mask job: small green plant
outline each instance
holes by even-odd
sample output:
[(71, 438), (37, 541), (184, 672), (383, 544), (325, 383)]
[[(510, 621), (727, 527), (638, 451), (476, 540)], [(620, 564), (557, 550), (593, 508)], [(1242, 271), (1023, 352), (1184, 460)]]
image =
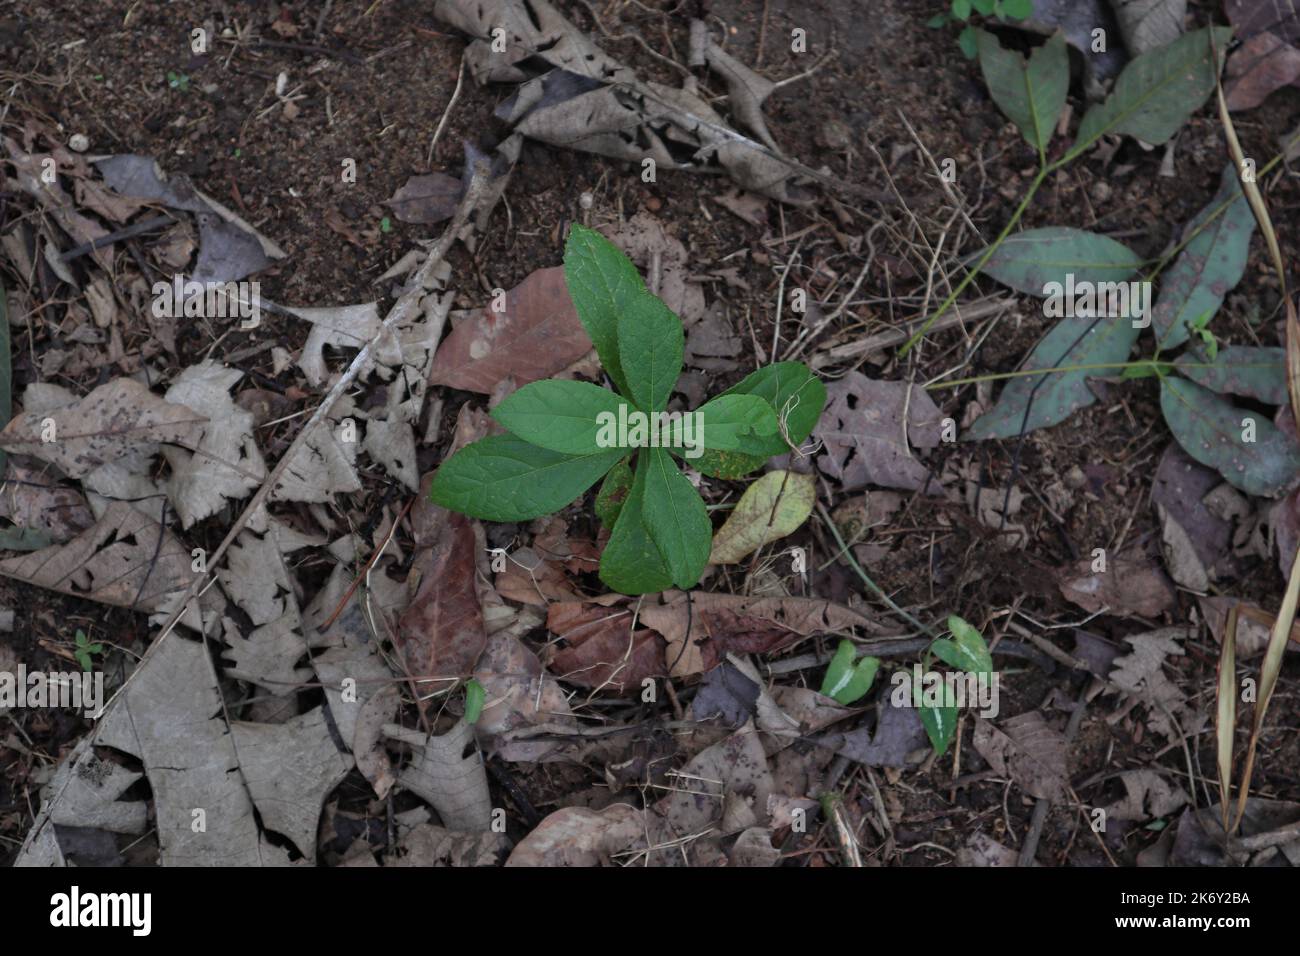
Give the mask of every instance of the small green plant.
[(957, 38), (958, 45), (967, 59), (973, 60), (978, 54), (977, 28), (969, 22), (973, 12), (983, 16), (1006, 20), (1023, 20), (1033, 13), (1032, 0), (951, 0), (950, 9), (934, 16), (926, 23), (929, 28), (940, 29), (951, 23), (960, 23), (964, 25)]
[(166, 75), (167, 82), (169, 87), (178, 90), (183, 93), (188, 92), (190, 81), (189, 75), (168, 71)]
[[(994, 673), (991, 654), (985, 641), (977, 629), (958, 616), (952, 615), (947, 620), (950, 637), (934, 639), (922, 659), (923, 670), (929, 673), (934, 657), (963, 673), (990, 676)], [(957, 722), (957, 707), (952, 686), (945, 681), (931, 688), (925, 688), (915, 681), (912, 687), (913, 700), (936, 755), (942, 755), (952, 741)]]
[(695, 586), (711, 554), (712, 526), (703, 499), (672, 458), (678, 455), (704, 475), (733, 480), (758, 469), (771, 457), (789, 451), (809, 436), (826, 402), (826, 387), (800, 362), (781, 362), (760, 369), (693, 412), (666, 412), (666, 407), (682, 368), (684, 333), (680, 319), (656, 296), (650, 293), (630, 260), (598, 232), (574, 224), (563, 255), (566, 284), (579, 317), (615, 390), (577, 381), (545, 380), (527, 385), (502, 400), (491, 414), (510, 434), (491, 436), (466, 446), (442, 464), (431, 483), (432, 501), (469, 516), (500, 522), (527, 521), (563, 509), (604, 477), (595, 505), (597, 518), (612, 531), (599, 563), (599, 576), (608, 587), (625, 594), (653, 593), (672, 587)]
[(856, 648), (852, 641), (843, 639), (828, 667), (820, 693), (833, 699), (840, 704), (849, 705), (865, 696), (870, 690), (881, 662), (878, 658), (866, 656), (855, 662)]
[(104, 644), (97, 642), (91, 643), (83, 630), (78, 629), (75, 636), (74, 656), (84, 671), (88, 672), (92, 670), (95, 655), (101, 655), (104, 651)]
[(482, 712), (486, 698), (486, 690), (482, 684), (475, 679), (470, 679), (465, 686), (465, 692), (466, 696), (464, 718), (466, 723), (472, 725), (478, 722)]

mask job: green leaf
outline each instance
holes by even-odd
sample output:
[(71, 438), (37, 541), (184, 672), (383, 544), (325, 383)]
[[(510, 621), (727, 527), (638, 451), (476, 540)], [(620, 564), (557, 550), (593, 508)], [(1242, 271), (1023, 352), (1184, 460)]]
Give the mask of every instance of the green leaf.
[(1051, 138), (1068, 93), (1069, 81), (1069, 60), (1063, 33), (1057, 32), (1045, 43), (1033, 51), (1027, 63), (1020, 53), (1003, 48), (994, 34), (981, 30), (977, 33), (980, 66), (991, 95), (1004, 114), (1013, 121), (1031, 147), (1043, 155)]
[(770, 403), (759, 396), (748, 394), (723, 394), (711, 400), (697, 410), (701, 424), (700, 438), (704, 448), (729, 451), (741, 451), (751, 454), (760, 454), (771, 445), (771, 439), (778, 434), (778, 423), (775, 411)]
[(945, 13), (940, 13), (926, 21), (926, 27), (933, 29), (943, 28), (947, 23), (950, 17)]
[(708, 560), (712, 539), (712, 527), (704, 502), (690, 481), (678, 468), (674, 460), (663, 448), (644, 449), (638, 460), (638, 472), (646, 470), (643, 511), (645, 524), (677, 587), (685, 589), (695, 586)]
[[(1236, 407), (1218, 395), (1194, 383), (1172, 376), (1162, 378), (1161, 408), (1175, 438), (1188, 454), (1202, 464), (1215, 469), (1230, 483), (1249, 494), (1275, 498), (1300, 483), (1300, 445), (1277, 428), (1261, 413)], [(1254, 430), (1253, 441), (1247, 441), (1250, 427)]]
[[(1077, 410), (1095, 403), (1096, 397), (1088, 387), (1086, 378), (1116, 373), (1118, 368), (1092, 367), (1060, 372), (1045, 372), (1046, 380), (1041, 375), (1028, 375), (1009, 379), (994, 408), (975, 421), (965, 434), (968, 439), (1006, 438), (1019, 435), (1023, 427), (1025, 432), (1058, 424)], [(1096, 319), (1077, 316), (1061, 320), (1038, 344), (1022, 366), (1023, 370), (1047, 369), (1065, 366), (1102, 366), (1126, 361), (1140, 332), (1129, 318)]]
[(626, 453), (621, 449), (613, 449), (590, 455), (574, 456), (540, 448), (513, 436), (489, 436), (464, 448), (442, 463), (431, 484), (431, 500), (446, 508), (481, 519), (503, 522), (524, 521), (556, 512), (576, 499), (607, 471)]
[(958, 713), (954, 692), (950, 685), (936, 676), (935, 683), (928, 687), (923, 687), (923, 682), (913, 680), (913, 701), (936, 755), (942, 756), (955, 735)]
[(1227, 393), (1253, 398), (1270, 405), (1282, 405), (1288, 402), (1286, 375), (1285, 350), (1277, 347), (1228, 346), (1211, 359), (1197, 350), (1180, 356), (1175, 364), (1181, 374), (1204, 387), (1219, 393)]
[(833, 658), (828, 666), (820, 693), (843, 705), (849, 705), (865, 696), (871, 688), (880, 665), (880, 659), (867, 656), (854, 663), (856, 648), (852, 642), (846, 639), (841, 641)]
[(571, 227), (564, 254), (564, 269), (567, 288), (579, 318), (595, 347), (602, 365), (620, 393), (630, 398), (620, 361), (617, 325), (619, 317), (633, 300), (645, 294), (644, 282), (631, 261), (612, 243), (596, 231), (575, 223)]
[(779, 470), (766, 473), (748, 487), (720, 530), (714, 535), (709, 564), (733, 564), (739, 562), (762, 546), (791, 534), (807, 520), (814, 506), (816, 494), (815, 478), (811, 475)]
[(984, 16), (992, 15), (997, 5), (997, 0), (972, 0), (972, 5), (977, 12)]
[(628, 458), (623, 458), (607, 473), (598, 492), (595, 502), (595, 510), (598, 518), (603, 526), (609, 529), (614, 527), (624, 502), (631, 490), (634, 478)]
[[(1201, 315), (1217, 313), (1227, 293), (1239, 283), (1245, 271), (1255, 219), (1240, 185), (1234, 166), (1230, 164), (1225, 168), (1217, 194), (1187, 226), (1186, 235), (1195, 234), (1164, 274), (1159, 295), (1152, 316), (1154, 333), (1162, 351), (1174, 349), (1188, 340), (1190, 330)], [(1226, 203), (1230, 205), (1207, 225), (1213, 212)]]
[(1001, 15), (1008, 19), (1023, 20), (1031, 16), (1033, 12), (1033, 0), (1001, 0)]
[(618, 337), (620, 354), (632, 357), (624, 371), (629, 390), (628, 396), (644, 413), (657, 412), (664, 409), (681, 372), (684, 343), (684, 333), (680, 319), (657, 297), (647, 292), (628, 303), (618, 320)]
[[(1074, 144), (1066, 156), (1073, 158), (1088, 148), (1102, 136), (1109, 133), (1127, 134), (1154, 145), (1164, 144), (1205, 101), (1215, 87), (1216, 66), (1212, 64), (1209, 27), (1183, 35), (1167, 45), (1150, 51), (1130, 61), (1119, 76), (1109, 97), (1089, 110), (1082, 120)], [(1221, 56), (1232, 35), (1231, 27), (1215, 27), (1214, 42)]]
[(993, 663), (988, 647), (978, 630), (956, 615), (948, 617), (948, 627), (953, 639), (940, 638), (931, 643), (930, 650), (944, 662), (961, 671), (978, 674), (993, 674)]
[(978, 53), (978, 45), (975, 28), (968, 24), (960, 33), (958, 37), (958, 45), (967, 60), (971, 60), (975, 59)]
[(965, 20), (969, 18), (972, 8), (972, 4), (971, 0), (952, 0), (951, 5), (951, 9), (953, 16), (961, 20)]
[[(1071, 274), (1075, 286), (1083, 282), (1096, 283), (1125, 281), (1135, 274), (1141, 262), (1140, 258), (1125, 246), (1109, 237), (1069, 227), (1046, 227), (1023, 231), (1007, 238), (980, 270), (1019, 292), (1044, 297), (1058, 291), (1048, 288), (1051, 283), (1059, 283), (1062, 293)], [(982, 252), (971, 257), (978, 261)]]
[[(617, 446), (619, 409), (630, 406), (611, 391), (589, 383), (551, 379), (526, 385), (503, 399), (491, 413), (492, 417), (517, 437), (542, 448), (571, 455), (593, 454)], [(613, 417), (601, 421), (602, 413)]]
[(467, 724), (472, 725), (476, 723), (481, 715), (486, 698), (486, 691), (482, 684), (475, 679), (470, 679), (465, 686), (466, 697), (464, 719)]
[(646, 527), (643, 509), (647, 468), (639, 464), (631, 490), (624, 502), (600, 560), (599, 577), (607, 586), (620, 593), (632, 595), (661, 592), (672, 585), (673, 578), (659, 550), (652, 540)]
[[(779, 423), (783, 423), (791, 442), (797, 445), (803, 442), (812, 431), (820, 417), (826, 402), (826, 387), (806, 366), (798, 362), (780, 362), (761, 368), (721, 394), (719, 398), (730, 395), (755, 395), (767, 401), (775, 411)], [(770, 437), (754, 443), (752, 451), (736, 452), (706, 450), (705, 454), (690, 462), (692, 467), (704, 474), (730, 480), (751, 472), (762, 466), (768, 458), (788, 452), (789, 448), (779, 431)]]
[[(50, 546), (53, 542), (48, 533), (37, 529), (12, 526), (0, 530), (0, 550), (29, 551), (39, 550)], [(0, 463), (4, 458), (0, 457)]]

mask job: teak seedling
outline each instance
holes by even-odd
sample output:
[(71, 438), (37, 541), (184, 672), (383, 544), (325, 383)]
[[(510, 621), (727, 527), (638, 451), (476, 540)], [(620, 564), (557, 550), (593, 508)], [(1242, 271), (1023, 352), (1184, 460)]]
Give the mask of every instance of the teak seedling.
[(563, 254), (566, 283), (579, 318), (592, 341), (614, 391), (589, 383), (551, 379), (528, 384), (502, 400), (491, 414), (510, 434), (486, 437), (465, 447), (444, 462), (431, 482), (432, 501), (466, 515), (499, 522), (521, 522), (560, 511), (604, 477), (595, 505), (597, 516), (611, 532), (599, 565), (600, 580), (620, 593), (639, 594), (695, 586), (709, 558), (713, 531), (703, 499), (672, 458), (678, 455), (703, 475), (732, 480), (760, 468), (769, 458), (794, 449), (811, 434), (826, 401), (826, 387), (800, 362), (781, 362), (762, 368), (692, 412), (666, 411), (682, 367), (684, 332), (680, 319), (648, 289), (631, 261), (601, 234), (574, 223)]

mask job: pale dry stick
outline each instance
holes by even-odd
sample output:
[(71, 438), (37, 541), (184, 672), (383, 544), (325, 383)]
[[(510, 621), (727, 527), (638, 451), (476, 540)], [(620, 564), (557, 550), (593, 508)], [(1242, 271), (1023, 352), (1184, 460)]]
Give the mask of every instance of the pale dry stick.
[[(144, 665), (180, 621), (206, 579), (210, 576), (244, 527), (265, 503), (292, 461), (305, 445), (308, 437), (327, 419), (329, 411), (366, 367), (377, 343), (399, 323), (410, 319), (417, 308), (426, 286), (479, 201), (489, 177), (487, 160), (480, 160), (475, 166), (470, 183), (451, 223), (382, 323), (380, 328), (355, 357), (347, 370), (330, 390), (222, 540), (207, 563), (207, 570), (198, 573), (140, 662)], [(105, 705), (105, 709), (123, 693), (143, 667), (138, 665)]]
[[(869, 338), (830, 348), (813, 362), (814, 368), (821, 368), (843, 361), (857, 359), (905, 342), (913, 329), (919, 329), (924, 320), (919, 320), (902, 329), (883, 332)], [(1015, 301), (1010, 298), (992, 298), (962, 307), (952, 307), (929, 326), (936, 331), (962, 323), (973, 322), (999, 313)]]
[(457, 81), (451, 97), (446, 107), (431, 139), (426, 160), (426, 167), (432, 163), (434, 150), (448, 120), (450, 113), (458, 99), (462, 88), (465, 69), (466, 56), (463, 51), (458, 70)]
[(932, 154), (921, 139), (901, 109), (895, 110), (906, 127), (909, 133), (929, 162), (945, 193), (954, 205), (956, 212), (960, 214), (975, 235), (983, 240), (978, 228), (966, 212), (963, 201), (955, 193), (951, 184), (944, 177)]
[(816, 326), (802, 330), (792, 342), (784, 358), (788, 361), (796, 359), (817, 335), (844, 312), (856, 294), (874, 262), (876, 251), (872, 234), (883, 225), (883, 221), (879, 221), (867, 231), (868, 256), (853, 285), (835, 309), (819, 321)]
[(780, 330), (785, 284), (794, 261), (798, 258), (802, 242), (801, 238), (796, 244), (795, 248), (787, 260), (779, 282), (776, 311), (774, 325), (774, 335), (772, 348), (770, 354), (775, 360), (780, 339)]

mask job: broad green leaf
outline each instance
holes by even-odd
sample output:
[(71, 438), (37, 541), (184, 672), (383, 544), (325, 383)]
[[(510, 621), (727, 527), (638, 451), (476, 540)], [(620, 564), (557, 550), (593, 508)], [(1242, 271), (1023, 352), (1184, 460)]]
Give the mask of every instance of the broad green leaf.
[(639, 463), (631, 490), (624, 502), (600, 560), (599, 577), (607, 586), (620, 593), (632, 595), (660, 592), (672, 586), (673, 578), (659, 550), (652, 540), (646, 527), (643, 509), (647, 468)]
[(627, 302), (618, 319), (618, 339), (620, 354), (628, 357), (624, 371), (629, 391), (627, 396), (643, 411), (649, 413), (663, 410), (681, 372), (684, 343), (684, 333), (680, 319), (657, 297), (647, 292)]
[(978, 631), (971, 625), (956, 615), (948, 617), (948, 625), (952, 638), (936, 639), (931, 645), (930, 650), (944, 662), (961, 671), (979, 674), (993, 674), (992, 659), (986, 643)]
[(977, 12), (984, 16), (989, 16), (993, 14), (996, 6), (997, 0), (972, 0), (972, 5)]
[(431, 498), (436, 504), (473, 517), (500, 522), (522, 521), (553, 513), (573, 502), (618, 461), (625, 451), (614, 449), (586, 456), (572, 456), (537, 447), (513, 435), (486, 437), (460, 450), (440, 466), (431, 484)]
[[(1215, 88), (1216, 66), (1212, 63), (1209, 27), (1183, 35), (1171, 43), (1148, 52), (1130, 61), (1119, 76), (1111, 93), (1105, 101), (1092, 107), (1084, 116), (1068, 156), (1075, 157), (1107, 133), (1127, 134), (1154, 145), (1167, 142), (1203, 103)], [(1233, 34), (1231, 28), (1215, 27), (1214, 42), (1221, 56)]]
[(704, 448), (761, 454), (778, 432), (778, 423), (773, 406), (760, 396), (741, 394), (723, 394), (708, 402), (697, 410), (701, 427), (700, 437)]
[(1181, 374), (1202, 386), (1218, 393), (1226, 393), (1253, 398), (1270, 405), (1282, 405), (1288, 402), (1285, 350), (1279, 347), (1230, 346), (1220, 351), (1212, 361), (1198, 350), (1194, 350), (1179, 357), (1175, 365)]
[(1002, 15), (1008, 19), (1019, 20), (1026, 19), (1032, 15), (1033, 11), (1033, 4), (1032, 0), (1004, 0), (1002, 7)]
[[(1106, 236), (1068, 227), (1046, 227), (1026, 230), (1007, 238), (980, 270), (1016, 291), (1041, 297), (1052, 295), (1061, 296), (1085, 282), (1093, 284), (1124, 282), (1136, 273), (1142, 260), (1124, 245)], [(978, 261), (982, 252), (971, 257)]]
[(833, 658), (828, 666), (820, 693), (843, 705), (849, 705), (865, 696), (872, 686), (880, 664), (880, 659), (867, 656), (854, 663), (856, 649), (854, 644), (847, 639), (841, 641)]
[(594, 345), (602, 365), (620, 393), (630, 398), (621, 365), (618, 343), (617, 321), (630, 302), (645, 293), (644, 282), (631, 261), (612, 243), (598, 232), (575, 223), (571, 227), (564, 254), (564, 267), (566, 284), (578, 316)]
[(692, 467), (704, 474), (725, 479), (734, 479), (762, 467), (768, 458), (788, 452), (789, 448), (781, 431), (782, 423), (791, 443), (798, 445), (808, 437), (819, 419), (826, 403), (825, 385), (804, 364), (797, 362), (781, 362), (761, 368), (722, 393), (719, 397), (738, 394), (755, 395), (765, 400), (773, 407), (778, 419), (778, 433), (757, 443), (753, 452), (733, 452), (706, 450), (704, 455), (689, 462)]
[(634, 478), (628, 458), (623, 458), (611, 468), (603, 480), (595, 501), (595, 510), (598, 518), (603, 526), (609, 529), (614, 527), (624, 502), (631, 490)]
[(474, 678), (467, 682), (465, 687), (466, 695), (464, 718), (466, 724), (472, 725), (476, 723), (481, 715), (486, 698), (486, 688)]
[(748, 487), (722, 527), (714, 537), (709, 562), (715, 564), (733, 564), (739, 562), (765, 544), (789, 535), (805, 522), (813, 509), (816, 494), (815, 479), (810, 475), (778, 470), (766, 473)]
[(958, 45), (966, 59), (971, 60), (975, 59), (978, 54), (978, 46), (976, 36), (976, 30), (973, 26), (968, 24), (958, 35)]
[(953, 739), (956, 730), (958, 711), (952, 686), (936, 676), (931, 683), (913, 680), (913, 701), (936, 755), (942, 756)]
[(952, 0), (951, 5), (952, 14), (959, 19), (964, 20), (968, 19), (971, 13), (972, 7), (972, 0)]
[(1041, 154), (1045, 152), (1066, 99), (1069, 85), (1069, 60), (1063, 33), (1057, 32), (1044, 44), (1035, 49), (1027, 62), (1020, 53), (1003, 48), (994, 34), (981, 30), (977, 34), (980, 66), (991, 95), (1004, 114), (1012, 120), (1030, 145)]
[[(631, 407), (611, 391), (589, 383), (551, 379), (525, 385), (501, 401), (490, 415), (515, 436), (539, 447), (571, 455), (592, 454), (618, 446), (619, 406)], [(610, 417), (602, 420), (602, 412)]]
[(967, 432), (967, 439), (1006, 438), (1059, 423), (1080, 408), (1093, 404), (1097, 400), (1086, 383), (1087, 377), (1117, 374), (1118, 369), (1106, 366), (1125, 362), (1140, 332), (1129, 318), (1094, 319), (1083, 317), (1062, 319), (1038, 344), (1022, 366), (1023, 370), (1086, 366), (1075, 370), (1022, 376), (1009, 379), (993, 409), (976, 420)]
[(708, 560), (712, 537), (712, 527), (704, 502), (688, 478), (680, 471), (672, 457), (663, 448), (644, 449), (638, 459), (638, 472), (645, 471), (643, 514), (646, 527), (665, 562), (677, 587), (684, 589), (695, 586)]
[[(1186, 234), (1196, 233), (1163, 275), (1159, 296), (1152, 314), (1153, 330), (1162, 352), (1173, 349), (1187, 341), (1191, 329), (1202, 315), (1217, 313), (1225, 297), (1241, 280), (1246, 266), (1255, 219), (1233, 166), (1229, 165), (1223, 172), (1220, 188), (1212, 200), (1188, 225)], [(1228, 207), (1210, 222), (1211, 215), (1225, 203)]]
[(1161, 405), (1165, 419), (1179, 444), (1197, 461), (1218, 471), (1230, 483), (1249, 494), (1275, 498), (1300, 483), (1300, 445), (1277, 428), (1261, 413), (1235, 406), (1220, 396), (1198, 385), (1174, 376), (1162, 378)]

